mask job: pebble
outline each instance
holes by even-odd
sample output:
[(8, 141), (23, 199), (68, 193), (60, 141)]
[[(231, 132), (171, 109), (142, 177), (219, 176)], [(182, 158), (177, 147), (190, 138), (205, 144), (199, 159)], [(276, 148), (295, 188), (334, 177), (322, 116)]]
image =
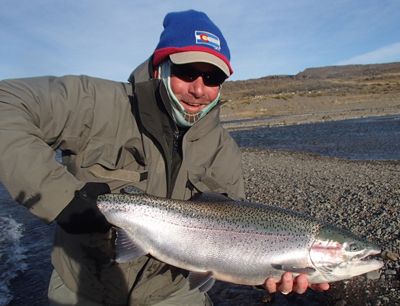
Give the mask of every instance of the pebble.
[(394, 253), (388, 250), (386, 250), (381, 253), (381, 257), (384, 259), (388, 259), (394, 261), (398, 261), (399, 259), (399, 254)]
[(381, 274), (379, 270), (375, 270), (375, 271), (370, 272), (366, 274), (366, 278), (370, 280), (374, 280), (379, 279)]
[(371, 301), (371, 306), (378, 306), (382, 305), (381, 301), (377, 299), (375, 299)]
[(336, 306), (343, 306), (347, 305), (347, 302), (344, 300), (340, 300), (336, 302), (335, 305)]
[(395, 275), (398, 273), (394, 270), (386, 270), (385, 274), (388, 275)]

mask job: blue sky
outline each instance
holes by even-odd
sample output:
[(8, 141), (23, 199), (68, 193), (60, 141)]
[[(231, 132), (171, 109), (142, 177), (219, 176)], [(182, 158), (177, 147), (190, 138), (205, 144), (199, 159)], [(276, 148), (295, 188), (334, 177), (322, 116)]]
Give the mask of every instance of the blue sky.
[(234, 72), (230, 80), (242, 80), (280, 74), (295, 74), (307, 68), (337, 65), (400, 62), (400, 0), (394, 0), (279, 0), (206, 0), (193, 2), (185, 0), (158, 1), (154, 0), (141, 1), (129, 0), (0, 0), (0, 79), (49, 75), (84, 74), (124, 82), (134, 68), (149, 57), (158, 43), (164, 17), (168, 12), (192, 9), (204, 11), (222, 29), (231, 51), (231, 63)]

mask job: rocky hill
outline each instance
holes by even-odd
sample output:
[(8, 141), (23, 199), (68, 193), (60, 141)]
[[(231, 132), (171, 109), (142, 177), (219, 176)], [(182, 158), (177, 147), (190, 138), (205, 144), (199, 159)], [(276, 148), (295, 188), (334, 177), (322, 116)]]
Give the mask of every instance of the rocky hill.
[(373, 76), (390, 73), (395, 74), (400, 72), (400, 65), (399, 61), (394, 63), (380, 64), (358, 65), (331, 66), (316, 68), (308, 68), (295, 76), (303, 78), (348, 78), (360, 76)]
[(222, 98), (234, 101), (237, 100), (254, 99), (260, 96), (289, 95), (312, 95), (318, 93), (320, 95), (354, 93), (381, 93), (400, 92), (400, 62), (394, 63), (366, 65), (331, 66), (316, 68), (309, 68), (295, 75), (278, 75), (242, 81), (227, 81), (223, 86)]

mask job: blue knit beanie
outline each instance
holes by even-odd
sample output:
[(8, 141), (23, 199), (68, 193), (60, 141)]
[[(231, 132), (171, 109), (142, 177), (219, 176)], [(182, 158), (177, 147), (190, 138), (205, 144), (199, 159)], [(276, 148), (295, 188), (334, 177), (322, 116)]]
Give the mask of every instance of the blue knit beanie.
[(218, 27), (213, 23), (205, 13), (193, 10), (168, 13), (163, 21), (164, 30), (161, 34), (159, 42), (154, 52), (153, 61), (153, 65), (157, 66), (169, 56), (172, 62), (176, 64), (183, 64), (195, 62), (203, 62), (213, 64), (219, 68), (229, 77), (233, 72), (230, 63), (230, 52), (227, 43)]

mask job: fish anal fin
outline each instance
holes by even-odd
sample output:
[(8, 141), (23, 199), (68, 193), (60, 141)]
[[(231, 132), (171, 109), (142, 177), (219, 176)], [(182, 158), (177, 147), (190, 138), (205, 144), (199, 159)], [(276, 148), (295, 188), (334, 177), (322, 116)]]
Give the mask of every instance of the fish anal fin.
[(202, 292), (206, 292), (207, 291), (214, 285), (215, 281), (212, 277), (214, 272), (208, 271), (205, 272), (190, 272), (188, 277), (190, 290), (193, 290), (197, 288)]
[(118, 228), (117, 227), (116, 250), (116, 261), (119, 263), (127, 262), (145, 255), (149, 253), (142, 244), (138, 241), (136, 241), (134, 237), (122, 229)]
[(274, 269), (281, 270), (287, 272), (289, 272), (301, 274), (311, 274), (315, 272), (317, 270), (313, 267), (301, 267), (285, 264), (271, 264), (271, 265)]

